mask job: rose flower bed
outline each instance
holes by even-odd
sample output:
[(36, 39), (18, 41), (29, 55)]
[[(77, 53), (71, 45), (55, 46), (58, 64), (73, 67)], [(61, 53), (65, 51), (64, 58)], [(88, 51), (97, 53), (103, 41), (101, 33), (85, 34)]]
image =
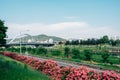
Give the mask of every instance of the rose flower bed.
[(2, 52), (3, 55), (7, 56), (16, 60), (24, 63), (29, 65), (33, 68), (39, 71), (40, 71), (45, 74), (49, 75), (52, 80), (120, 80), (120, 74), (115, 73), (117, 72), (111, 71), (107, 71), (107, 70), (102, 72), (98, 72), (91, 70), (90, 70), (84, 66), (80, 66), (79, 68), (75, 68), (70, 66), (71, 67), (60, 66), (54, 61), (53, 60), (43, 61), (40, 60), (34, 57), (29, 57), (21, 55), (15, 53), (7, 52)]

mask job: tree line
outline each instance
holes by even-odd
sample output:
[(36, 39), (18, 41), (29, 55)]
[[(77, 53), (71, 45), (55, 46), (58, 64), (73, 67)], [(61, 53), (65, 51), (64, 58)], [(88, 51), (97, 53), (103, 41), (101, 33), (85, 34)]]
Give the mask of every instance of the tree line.
[[(110, 54), (106, 51), (95, 53), (93, 50), (89, 49), (80, 50), (77, 48), (64, 47), (62, 51), (59, 49), (51, 49), (45, 48), (41, 46), (37, 48), (34, 48), (28, 47), (27, 50), (29, 54), (38, 55), (44, 56), (48, 57), (46, 56), (59, 57), (63, 57), (69, 59), (71, 59), (84, 60), (91, 61), (100, 62), (113, 64), (116, 63), (118, 64), (119, 62), (118, 58), (117, 60), (114, 60), (110, 58)], [(8, 48), (0, 48), (0, 51), (6, 51), (15, 52), (19, 53), (20, 52), (20, 48), (12, 47)], [(26, 47), (22, 47), (22, 54), (25, 54), (26, 50)], [(98, 59), (93, 56), (97, 56), (100, 58)]]
[(115, 39), (108, 39), (110, 38), (106, 35), (102, 37), (103, 38), (97, 39), (93, 38), (85, 40), (67, 40), (65, 43), (65, 45), (95, 45), (104, 44), (108, 44), (114, 46), (116, 46), (120, 44), (120, 40), (119, 39), (113, 40)]

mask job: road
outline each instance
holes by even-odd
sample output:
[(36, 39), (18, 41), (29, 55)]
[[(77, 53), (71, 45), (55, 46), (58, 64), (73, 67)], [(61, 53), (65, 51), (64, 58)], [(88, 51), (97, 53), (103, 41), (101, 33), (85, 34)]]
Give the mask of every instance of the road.
[[(56, 61), (59, 66), (71, 66), (77, 68), (79, 68), (81, 65), (68, 62), (61, 61), (57, 60), (53, 60)], [(88, 68), (88, 69), (97, 71), (98, 72), (103, 72), (104, 70), (94, 68), (85, 66)], [(42, 61), (45, 61), (49, 59), (38, 57), (34, 57)], [(28, 56), (31, 57), (33, 56)]]

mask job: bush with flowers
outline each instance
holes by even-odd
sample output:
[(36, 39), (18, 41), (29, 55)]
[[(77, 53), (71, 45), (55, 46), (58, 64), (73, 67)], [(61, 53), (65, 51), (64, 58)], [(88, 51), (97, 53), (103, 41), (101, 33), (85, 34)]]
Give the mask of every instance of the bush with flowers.
[(69, 66), (70, 67), (60, 66), (53, 60), (42, 61), (37, 58), (33, 57), (23, 56), (25, 55), (20, 55), (15, 53), (7, 52), (2, 52), (2, 54), (9, 57), (24, 63), (29, 65), (33, 68), (44, 73), (45, 74), (49, 75), (52, 80), (120, 80), (120, 74), (115, 73), (117, 72), (111, 71), (107, 71), (107, 70), (102, 72), (98, 72), (91, 70), (84, 66), (80, 66), (79, 68), (76, 68)]

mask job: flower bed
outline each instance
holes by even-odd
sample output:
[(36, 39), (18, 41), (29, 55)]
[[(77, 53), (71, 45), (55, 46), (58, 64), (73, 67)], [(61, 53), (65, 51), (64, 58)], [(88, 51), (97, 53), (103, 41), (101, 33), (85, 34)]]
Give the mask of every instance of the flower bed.
[(29, 65), (33, 68), (44, 73), (45, 74), (49, 75), (51, 79), (56, 80), (120, 80), (120, 74), (115, 73), (117, 72), (111, 71), (106, 71), (108, 70), (101, 72), (95, 72), (97, 71), (89, 70), (87, 67), (83, 66), (78, 67), (80, 68), (76, 68), (69, 66), (71, 67), (60, 66), (53, 60), (42, 61), (34, 57), (29, 57), (21, 55), (15, 53), (7, 52), (2, 52), (3, 55), (10, 57), (16, 60), (20, 61)]

